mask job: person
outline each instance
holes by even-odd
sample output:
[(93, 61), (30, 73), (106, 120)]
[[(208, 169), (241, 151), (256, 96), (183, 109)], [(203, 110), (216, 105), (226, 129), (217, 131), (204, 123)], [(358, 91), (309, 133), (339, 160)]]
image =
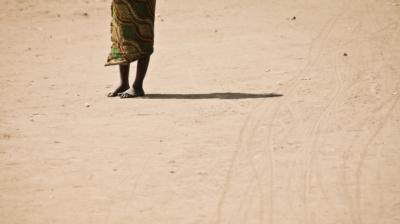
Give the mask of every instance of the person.
[[(118, 65), (120, 76), (120, 85), (112, 92), (108, 93), (107, 97), (117, 97), (126, 98), (141, 97), (145, 96), (145, 92), (143, 88), (143, 84), (150, 61), (150, 57), (153, 52), (154, 36), (154, 30), (155, 10), (156, 0), (112, 0), (111, 11), (112, 18), (111, 27), (111, 40), (112, 44), (110, 53), (105, 66)], [(129, 79), (130, 63), (137, 61), (137, 68), (135, 80), (131, 87), (129, 84)]]

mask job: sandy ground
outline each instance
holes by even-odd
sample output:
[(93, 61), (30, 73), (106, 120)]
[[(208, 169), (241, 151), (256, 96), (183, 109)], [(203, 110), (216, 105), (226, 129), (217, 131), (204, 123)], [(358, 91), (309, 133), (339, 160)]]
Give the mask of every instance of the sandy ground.
[[(117, 67), (103, 68), (109, 48), (109, 1), (56, 0), (3, 0), (0, 12), (0, 47), (3, 51), (0, 62), (0, 223), (9, 224), (91, 224), (151, 224), (156, 223), (179, 224), (400, 224), (400, 2), (396, 0), (230, 0), (202, 1), (158, 0), (156, 49), (145, 86), (150, 96), (144, 99), (111, 99), (104, 96), (118, 83)], [(269, 93), (283, 94), (281, 97), (269, 97)]]

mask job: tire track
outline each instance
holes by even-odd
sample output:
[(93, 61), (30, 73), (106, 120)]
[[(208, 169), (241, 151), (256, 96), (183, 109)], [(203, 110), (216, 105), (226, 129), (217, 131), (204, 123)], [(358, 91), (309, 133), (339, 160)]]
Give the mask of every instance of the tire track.
[[(323, 47), (329, 42), (329, 37), (337, 21), (342, 13), (339, 13), (327, 23), (319, 34), (317, 38), (315, 38), (309, 52), (309, 58), (312, 58), (312, 53), (311, 55), (313, 45), (319, 40), (323, 40), (321, 44), (320, 50), (317, 55), (316, 59), (314, 61), (310, 61), (306, 67), (299, 75), (300, 76), (309, 73), (316, 63), (322, 60), (322, 56), (325, 48)], [(269, 132), (268, 139), (269, 146), (265, 148), (269, 148), (270, 162), (272, 164), (274, 164), (274, 159), (273, 155), (274, 155), (273, 149), (274, 147), (273, 142), (272, 129), (273, 123), (277, 121), (277, 116), (281, 108), (280, 105), (274, 112), (271, 120), (268, 126), (272, 128)], [(300, 80), (295, 80), (297, 81), (292, 88), (288, 90), (290, 94), (295, 91), (298, 84)], [(274, 199), (273, 197), (274, 193), (272, 190), (270, 193), (271, 198), (270, 199), (271, 204), (270, 208), (273, 208), (273, 203)], [(274, 223), (273, 216), (273, 212), (274, 211), (270, 210), (271, 216), (270, 223)], [(272, 169), (270, 171), (271, 179), (273, 179), (273, 169), (274, 165), (271, 165)], [(290, 105), (286, 105), (283, 105), (290, 108)], [(265, 174), (265, 168), (262, 173)], [(272, 185), (269, 189), (273, 189)]]
[[(361, 207), (361, 184), (362, 170), (367, 156), (370, 151), (370, 147), (375, 140), (386, 125), (391, 115), (395, 109), (399, 99), (399, 97), (391, 97), (391, 92), (386, 92), (387, 95), (389, 95), (389, 99), (386, 103), (382, 104), (380, 111), (383, 110), (386, 105), (389, 105), (388, 111), (385, 114), (380, 120), (375, 131), (371, 135), (368, 139), (369, 139), (362, 149), (365, 149), (361, 152), (359, 161), (357, 166), (356, 173), (356, 194), (355, 196), (356, 200), (356, 204), (358, 212), (358, 219), (360, 224), (363, 223)], [(369, 1), (365, 1), (364, 5), (372, 21), (376, 27), (382, 27), (382, 25), (379, 21), (371, 6), (372, 3)], [(378, 53), (380, 51), (381, 63), (385, 64), (385, 68), (392, 68), (392, 66), (388, 64), (387, 60), (385, 59), (383, 51), (375, 45), (373, 45)], [(394, 72), (390, 73), (393, 77), (392, 76), (390, 80), (387, 76), (384, 76), (385, 80), (386, 90), (388, 89), (388, 83), (394, 81), (396, 76)], [(382, 36), (383, 40), (383, 43), (388, 43), (388, 39), (387, 36)], [(381, 212), (381, 217), (378, 218), (381, 220), (385, 218), (381, 218), (385, 212), (384, 208)], [(391, 49), (388, 49), (388, 52), (391, 52)], [(381, 200), (381, 209), (383, 206)], [(389, 102), (393, 100), (393, 103)], [(380, 197), (382, 198), (382, 194)], [(381, 186), (381, 184), (378, 185)]]
[[(336, 109), (340, 94), (344, 91), (344, 84), (342, 74), (337, 72), (337, 58), (335, 58), (335, 72), (337, 79), (338, 86), (334, 92), (334, 96), (330, 99), (330, 103), (329, 103), (312, 129), (310, 136), (312, 136), (311, 145), (307, 155), (308, 160), (307, 163), (307, 169), (305, 175), (305, 187), (306, 191), (304, 196), (306, 201), (309, 201), (310, 194), (311, 178), (311, 170), (312, 164), (318, 154), (318, 150), (316, 150), (317, 146), (317, 142), (320, 136), (319, 130), (323, 123), (329, 119), (329, 113)], [(337, 212), (335, 207), (333, 205), (323, 187), (320, 172), (316, 172), (319, 185), (322, 195), (323, 193), (324, 198), (331, 209)], [(310, 214), (308, 214), (307, 216), (308, 221), (310, 218)]]
[[(300, 81), (299, 77), (310, 72), (313, 67), (318, 61), (322, 60), (321, 56), (325, 46), (328, 42), (330, 34), (337, 21), (343, 12), (341, 12), (331, 19), (324, 26), (312, 43), (309, 49), (308, 57), (308, 61), (304, 69), (301, 70), (294, 78), (290, 80), (286, 91), (289, 95), (295, 91)], [(264, 120), (267, 109), (263, 108), (261, 115), (250, 115), (244, 125), (240, 134), (238, 146), (236, 151), (229, 170), (225, 184), (225, 189), (218, 205), (217, 218), (217, 223), (221, 222), (222, 205), (226, 199), (226, 194), (228, 186), (232, 179), (233, 171), (233, 167), (236, 162), (239, 153), (242, 149), (243, 135), (249, 124), (248, 120), (253, 119), (257, 120), (256, 124), (250, 127), (251, 132), (249, 135), (247, 147), (246, 146), (248, 155), (255, 133), (259, 128), (260, 121)], [(272, 124), (276, 121), (278, 112), (282, 107), (282, 100), (277, 100), (275, 109), (273, 111), (273, 115), (268, 127), (270, 127), (268, 140), (269, 144), (269, 160), (271, 164), (270, 175), (270, 181), (273, 180), (273, 169), (274, 165), (272, 135)], [(271, 181), (269, 189), (270, 187), (270, 223), (273, 223), (273, 200), (274, 202), (273, 193), (273, 182)], [(254, 176), (264, 176), (266, 167), (262, 169), (261, 175), (257, 174)], [(315, 59), (313, 57), (313, 53), (316, 46), (318, 50)], [(257, 173), (254, 165), (253, 164), (253, 173)], [(259, 186), (259, 178), (255, 178), (257, 179)], [(263, 218), (259, 219), (263, 221)], [(282, 89), (281, 91), (286, 89)]]
[[(341, 52), (337, 52), (334, 61), (334, 72), (336, 79), (336, 83), (340, 84), (336, 88), (334, 95), (331, 99), (325, 110), (321, 115), (319, 119), (315, 125), (312, 129), (310, 136), (313, 136), (312, 141), (310, 153), (310, 158), (308, 162), (308, 171), (307, 176), (305, 179), (306, 185), (305, 189), (309, 189), (311, 185), (311, 168), (314, 160), (318, 161), (316, 164), (317, 168), (316, 173), (317, 182), (324, 199), (331, 210), (338, 214), (338, 211), (329, 197), (322, 180), (322, 176), (318, 158), (320, 150), (317, 149), (318, 141), (320, 138), (319, 130), (321, 126), (329, 120), (331, 112), (338, 108), (338, 104), (339, 100), (343, 100), (346, 95), (346, 90), (350, 87), (345, 85), (344, 78), (342, 74), (347, 73), (343, 71), (338, 72), (338, 56)], [(345, 44), (344, 40), (340, 40), (337, 46), (329, 50), (336, 51), (340, 50)], [(361, 22), (358, 22), (352, 29), (351, 34), (353, 35), (361, 26)], [(309, 197), (310, 192), (307, 192), (307, 197)], [(342, 16), (344, 18), (344, 12)]]
[[(340, 14), (338, 15), (332, 19), (326, 28), (327, 28), (326, 35), (321, 35), (321, 39), (324, 41), (321, 44), (321, 50), (313, 63), (311, 64), (310, 65), (308, 69), (304, 71), (304, 75), (305, 74), (309, 73), (316, 63), (317, 64), (322, 60), (322, 56), (324, 51), (324, 47), (328, 42), (330, 34), (332, 31), (337, 21), (340, 16)], [(273, 155), (273, 147), (274, 149), (273, 142), (273, 137), (272, 135), (273, 131), (271, 130), (268, 138), (269, 140), (269, 146), (270, 154)], [(275, 111), (275, 112), (273, 117), (269, 125), (272, 128), (272, 124), (276, 121), (278, 113), (280, 108)], [(274, 161), (273, 157), (272, 156), (270, 162), (273, 163)], [(290, 105), (283, 105), (285, 106), (290, 108)], [(273, 196), (273, 192), (271, 192), (271, 196)], [(270, 199), (272, 200), (269, 200), (273, 202), (273, 198)], [(271, 170), (271, 173), (273, 173), (273, 170)], [(292, 90), (295, 91), (295, 89)]]

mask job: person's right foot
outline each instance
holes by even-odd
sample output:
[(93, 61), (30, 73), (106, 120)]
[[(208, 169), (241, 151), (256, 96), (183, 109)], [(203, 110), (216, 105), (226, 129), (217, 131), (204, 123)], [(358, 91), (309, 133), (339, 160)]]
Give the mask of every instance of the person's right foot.
[(113, 92), (108, 93), (107, 96), (110, 97), (116, 97), (120, 94), (124, 92), (130, 88), (129, 85), (122, 85), (120, 86)]

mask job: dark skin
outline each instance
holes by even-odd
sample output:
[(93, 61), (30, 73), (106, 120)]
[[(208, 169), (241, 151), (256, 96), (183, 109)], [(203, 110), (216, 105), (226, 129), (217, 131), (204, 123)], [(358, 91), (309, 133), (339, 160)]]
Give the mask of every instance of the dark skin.
[(137, 64), (137, 68), (135, 80), (132, 85), (132, 87), (130, 87), (129, 82), (129, 78), (130, 64), (123, 64), (119, 65), (120, 75), (120, 85), (114, 92), (110, 92), (107, 96), (109, 97), (113, 97), (120, 96), (120, 98), (133, 98), (146, 96), (143, 87), (143, 83), (146, 75), (150, 60), (150, 56), (146, 56), (138, 60)]

